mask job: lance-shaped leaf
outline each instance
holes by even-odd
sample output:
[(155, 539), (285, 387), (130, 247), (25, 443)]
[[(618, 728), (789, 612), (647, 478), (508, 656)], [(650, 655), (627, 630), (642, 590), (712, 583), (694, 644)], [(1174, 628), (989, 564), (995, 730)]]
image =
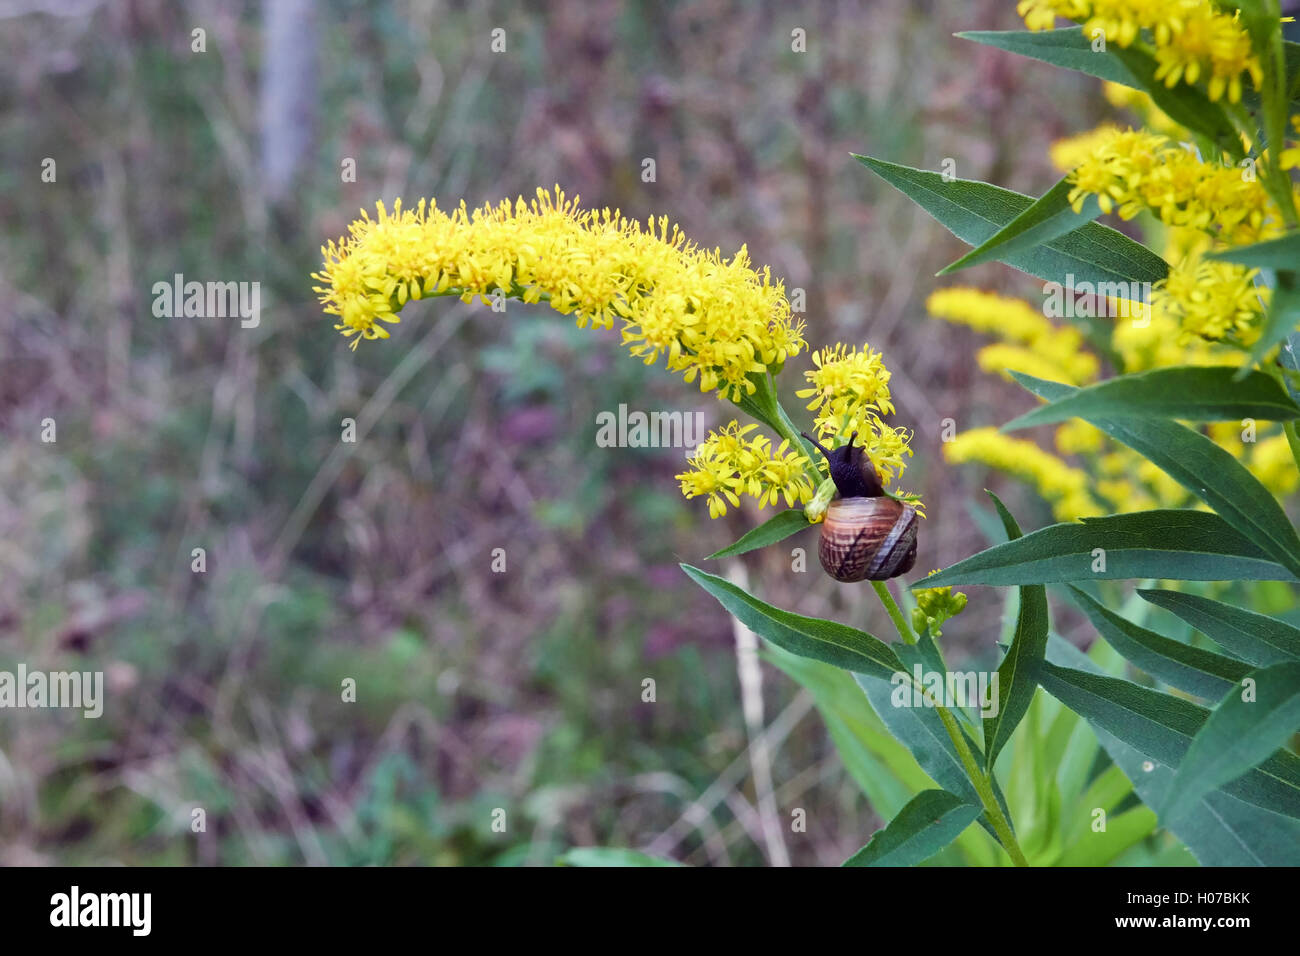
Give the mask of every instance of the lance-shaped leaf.
[(1175, 819), (1192, 809), (1204, 795), (1241, 777), (1279, 751), (1300, 727), (1300, 660), (1265, 667), (1249, 674), (1251, 688), (1234, 687), (1218, 705), (1198, 732), (1179, 766), (1160, 815), (1163, 820)]
[[(1191, 851), (1203, 866), (1262, 866), (1293, 865), (1300, 856), (1300, 822), (1249, 804), (1219, 791), (1205, 795), (1193, 811), (1169, 823), (1169, 828)], [(1171, 768), (1155, 761), (1094, 723), (1089, 722), (1100, 745), (1131, 781), (1136, 792), (1148, 807), (1162, 806), (1175, 773)], [(1096, 674), (1103, 673), (1090, 658), (1064, 640), (1054, 637), (1049, 640), (1048, 660), (1058, 665)]]
[(790, 509), (777, 514), (761, 525), (752, 529), (731, 545), (708, 556), (706, 560), (725, 558), (749, 552), (773, 544), (810, 527), (804, 512), (799, 509)]
[[(1039, 667), (1039, 680), (1044, 689), (1081, 716), (1158, 762), (1174, 768), (1179, 767), (1192, 741), (1210, 716), (1208, 711), (1188, 701), (1122, 680), (1057, 666), (1045, 661)], [(1258, 766), (1222, 788), (1224, 792), (1245, 802), (1294, 817), (1300, 817), (1300, 757), (1279, 750)]]
[(1200, 596), (1171, 590), (1139, 589), (1138, 593), (1144, 600), (1170, 611), (1235, 656), (1257, 666), (1300, 660), (1300, 630), (1280, 620)]
[(1289, 272), (1277, 274), (1260, 338), (1256, 341), (1248, 358), (1248, 365), (1260, 362), (1274, 346), (1288, 338), (1300, 325), (1300, 273)]
[[(1030, 585), (1019, 588), (1019, 610), (1013, 640), (998, 668), (998, 708), (996, 714), (985, 718), (983, 724), (986, 766), (993, 767), (999, 754), (1028, 710), (1037, 687), (1036, 664), (1043, 659), (1048, 639), (1049, 620), (1046, 590), (1042, 585)], [(1019, 525), (997, 496), (988, 491), (1002, 521), (1008, 540), (1013, 541), (1023, 536)]]
[(1249, 267), (1282, 271), (1296, 270), (1300, 265), (1300, 231), (1282, 237), (1248, 245), (1241, 245), (1206, 253), (1205, 258), (1212, 260), (1228, 261)]
[(925, 790), (911, 800), (886, 827), (874, 834), (869, 843), (847, 860), (843, 866), (914, 866), (933, 856), (959, 836), (982, 813), (982, 808), (943, 790)]
[(1208, 138), (1231, 156), (1241, 155), (1241, 144), (1227, 115), (1220, 104), (1210, 101), (1205, 93), (1195, 87), (1181, 83), (1171, 88), (1155, 78), (1158, 65), (1153, 57), (1135, 47), (1125, 49), (1113, 44), (1104, 51), (1094, 50), (1091, 38), (1084, 35), (1082, 27), (1042, 31), (975, 31), (958, 33), (959, 37), (1093, 76), (1146, 92), (1164, 112), (1181, 125)]
[(1010, 431), (1065, 421), (1074, 417), (1086, 418), (1153, 417), (1194, 421), (1238, 421), (1245, 418), (1284, 421), (1300, 418), (1300, 407), (1273, 377), (1255, 370), (1238, 380), (1235, 367), (1179, 366), (1163, 368), (1115, 378), (1069, 392), (1009, 422), (1001, 430)]
[[(998, 257), (1000, 261), (1035, 276), (1063, 284), (1070, 280), (1076, 287), (1083, 282), (1138, 285), (1157, 282), (1168, 274), (1168, 265), (1158, 255), (1119, 232), (1094, 222), (1047, 243)], [(940, 174), (861, 156), (854, 157), (917, 203), (958, 238), (976, 247), (990, 238), (1034, 204), (1031, 197), (987, 183), (957, 179), (946, 182)]]
[(1294, 575), (1270, 559), (1268, 554), (1213, 513), (1193, 510), (1168, 509), (1113, 515), (1057, 524), (1034, 531), (1017, 540), (996, 545), (913, 584), (912, 589), (954, 585), (1008, 585), (1066, 583), (1103, 579), (1154, 578), (1185, 580), (1297, 580)]
[(752, 631), (788, 651), (852, 671), (888, 679), (903, 666), (889, 646), (865, 632), (834, 622), (799, 615), (778, 609), (754, 597), (725, 579), (683, 563), (682, 569), (716, 599), (738, 620)]
[(1174, 687), (1205, 698), (1217, 698), (1249, 672), (1250, 666), (1233, 659), (1171, 639), (1135, 624), (1111, 610), (1077, 588), (1071, 587), (1072, 596), (1102, 636), (1129, 661), (1142, 670)]
[[(1266, 487), (1230, 453), (1205, 436), (1174, 421), (1131, 417), (1110, 418), (1088, 414), (1082, 417), (1117, 440), (1138, 452), (1212, 507), (1228, 524), (1259, 545), (1269, 556), (1295, 574), (1300, 572), (1300, 538), (1284, 511)], [(1011, 372), (1018, 382), (1033, 393), (1050, 401), (1056, 401), (1078, 393), (1074, 387)]]
[(1067, 198), (1073, 187), (1067, 177), (1063, 177), (1056, 185), (988, 239), (939, 272), (940, 276), (989, 261), (1004, 260), (1009, 256), (1055, 240), (1093, 221), (1101, 212), (1095, 196), (1088, 196), (1081, 212), (1075, 212)]

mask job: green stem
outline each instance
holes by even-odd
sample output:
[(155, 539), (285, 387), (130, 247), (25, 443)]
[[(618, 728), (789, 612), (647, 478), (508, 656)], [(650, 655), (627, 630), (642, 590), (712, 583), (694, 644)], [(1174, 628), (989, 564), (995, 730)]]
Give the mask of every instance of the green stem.
[(873, 580), (871, 583), (887, 613), (890, 617), (902, 640), (908, 644), (916, 644), (918, 639), (906, 621), (888, 588), (886, 582)]
[[(997, 800), (992, 785), (992, 768), (981, 770), (957, 721), (950, 710), (931, 698), (943, 724), (953, 742), (965, 771), (979, 797), (987, 817), (1003, 847), (1017, 866), (1030, 866)], [(872, 581), (872, 586), (903, 641), (908, 644), (917, 644), (918, 638), (908, 624), (884, 581)]]
[(990, 822), (1001, 843), (1016, 866), (1027, 867), (1028, 863), (994, 794), (989, 774), (982, 772), (977, 764), (961, 730), (952, 714), (945, 707), (937, 707), (937, 711), (956, 747), (964, 768), (980, 798)]

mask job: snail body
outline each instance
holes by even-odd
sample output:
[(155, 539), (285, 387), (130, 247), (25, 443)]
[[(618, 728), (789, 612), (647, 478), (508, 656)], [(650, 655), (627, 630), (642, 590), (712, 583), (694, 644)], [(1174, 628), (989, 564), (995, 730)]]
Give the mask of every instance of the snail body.
[(916, 562), (918, 518), (915, 508), (886, 495), (874, 467), (862, 448), (854, 445), (856, 432), (845, 446), (829, 451), (813, 438), (805, 435), (827, 458), (831, 477), (839, 494), (828, 506), (820, 532), (819, 559), (826, 572), (838, 581), (886, 580), (910, 571)]

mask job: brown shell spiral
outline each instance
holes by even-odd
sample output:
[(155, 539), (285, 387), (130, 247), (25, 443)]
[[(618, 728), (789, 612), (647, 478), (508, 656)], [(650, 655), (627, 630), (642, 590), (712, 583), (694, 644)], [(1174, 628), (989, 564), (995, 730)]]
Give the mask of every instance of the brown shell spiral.
[(833, 500), (828, 507), (822, 526), (819, 547), (819, 558), (825, 571), (839, 581), (885, 580), (910, 571), (916, 560), (918, 520), (915, 509), (889, 497), (851, 497)]

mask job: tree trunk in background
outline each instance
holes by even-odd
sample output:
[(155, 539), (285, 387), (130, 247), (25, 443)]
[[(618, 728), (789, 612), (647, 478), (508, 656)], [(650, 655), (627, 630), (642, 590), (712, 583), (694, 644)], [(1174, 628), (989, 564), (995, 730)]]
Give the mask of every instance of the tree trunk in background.
[(269, 202), (276, 205), (289, 195), (305, 155), (309, 153), (313, 137), (315, 107), (317, 100), (317, 27), (313, 0), (264, 0), (264, 48), (260, 92), (261, 167), (264, 193)]

